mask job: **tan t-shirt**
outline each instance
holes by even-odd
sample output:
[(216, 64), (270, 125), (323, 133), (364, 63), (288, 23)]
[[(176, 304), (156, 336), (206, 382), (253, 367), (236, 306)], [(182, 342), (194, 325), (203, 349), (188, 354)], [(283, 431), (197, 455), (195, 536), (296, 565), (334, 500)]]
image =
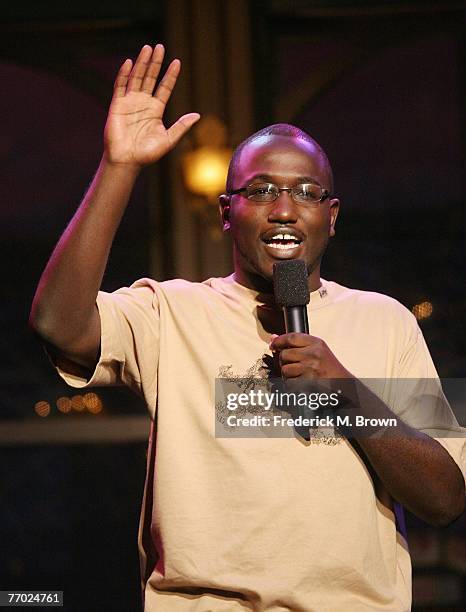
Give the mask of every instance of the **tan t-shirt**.
[[(373, 480), (362, 460), (347, 440), (331, 443), (316, 439), (306, 442), (297, 436), (282, 438), (215, 438), (215, 378), (222, 375), (250, 377), (264, 376), (263, 355), (270, 355), (270, 337), (257, 318), (257, 308), (261, 301), (257, 293), (236, 283), (232, 276), (198, 283), (176, 280), (159, 283), (145, 278), (112, 294), (99, 292), (98, 303), (102, 324), (101, 358), (90, 381), (60, 372), (74, 386), (126, 383), (145, 398), (153, 420), (139, 541), (146, 612), (323, 611), (399, 611), (411, 609), (411, 567), (406, 542), (397, 530), (392, 500)], [(323, 279), (321, 288), (312, 293), (308, 309), (311, 333), (324, 339), (341, 363), (358, 378), (431, 378), (437, 375), (421, 333), (412, 314), (394, 300), (380, 294), (351, 290)], [(453, 438), (441, 441), (465, 474), (465, 439)], [(445, 430), (455, 430), (456, 422), (451, 413), (442, 417)]]

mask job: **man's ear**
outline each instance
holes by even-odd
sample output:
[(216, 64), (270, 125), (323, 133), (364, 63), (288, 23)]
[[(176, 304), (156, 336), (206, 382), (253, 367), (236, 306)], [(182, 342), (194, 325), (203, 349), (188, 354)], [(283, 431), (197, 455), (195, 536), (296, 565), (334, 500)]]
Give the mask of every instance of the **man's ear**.
[(331, 237), (335, 236), (335, 226), (339, 211), (340, 206), (340, 202), (338, 198), (333, 198), (329, 200), (330, 214), (330, 223), (329, 236)]
[(230, 215), (230, 196), (226, 195), (227, 194), (223, 194), (219, 196), (219, 208), (222, 221), (223, 231), (225, 232), (229, 230), (230, 228), (229, 213)]

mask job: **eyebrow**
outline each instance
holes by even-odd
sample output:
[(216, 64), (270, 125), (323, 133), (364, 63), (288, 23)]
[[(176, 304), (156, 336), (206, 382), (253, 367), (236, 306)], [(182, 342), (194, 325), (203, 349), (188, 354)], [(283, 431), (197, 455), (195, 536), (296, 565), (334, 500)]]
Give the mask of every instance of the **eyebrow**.
[[(275, 179), (272, 176), (264, 174), (258, 174), (248, 178), (245, 182), (246, 185), (250, 185), (253, 181), (262, 180), (272, 183), (275, 183)], [(306, 183), (312, 183), (317, 185), (322, 186), (320, 182), (316, 179), (312, 177), (308, 176), (300, 176), (294, 178), (295, 184)]]

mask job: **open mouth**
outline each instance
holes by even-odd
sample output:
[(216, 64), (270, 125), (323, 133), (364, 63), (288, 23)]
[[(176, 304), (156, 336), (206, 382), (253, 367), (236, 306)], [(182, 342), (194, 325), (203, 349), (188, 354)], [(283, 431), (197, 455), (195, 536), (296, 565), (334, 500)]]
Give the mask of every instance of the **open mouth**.
[(294, 235), (286, 233), (278, 233), (273, 236), (269, 238), (264, 238), (263, 240), (265, 244), (274, 249), (281, 250), (287, 250), (292, 249), (298, 247), (302, 243), (301, 239)]

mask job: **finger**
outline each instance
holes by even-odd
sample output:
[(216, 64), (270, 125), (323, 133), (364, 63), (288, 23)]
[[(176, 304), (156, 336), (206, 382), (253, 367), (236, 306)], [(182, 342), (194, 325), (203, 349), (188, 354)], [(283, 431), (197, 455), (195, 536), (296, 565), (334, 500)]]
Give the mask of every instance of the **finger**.
[(302, 363), (295, 363), (291, 364), (287, 364), (281, 367), (281, 371), (282, 377), (286, 379), (297, 378), (303, 375), (305, 369)]
[(277, 337), (271, 342), (270, 346), (273, 351), (280, 351), (286, 348), (301, 347), (308, 346), (314, 342), (318, 338), (303, 333), (293, 332), (291, 333), (283, 334)]
[(131, 70), (133, 64), (131, 59), (126, 59), (124, 63), (121, 66), (118, 73), (114, 83), (114, 89), (113, 96), (114, 98), (121, 97), (125, 96), (128, 80)]
[(290, 363), (294, 363), (307, 361), (314, 356), (307, 350), (303, 351), (303, 347), (299, 348), (287, 348), (280, 351), (279, 357), (279, 361), (280, 365), (284, 365)]
[(277, 337), (279, 337), (278, 334), (272, 334), (270, 339), (269, 346), (270, 349), (273, 350), (272, 348), (272, 344)]
[(172, 148), (184, 135), (200, 118), (199, 113), (190, 113), (185, 115), (179, 118), (176, 123), (171, 126), (167, 131)]
[(152, 95), (154, 90), (155, 84), (158, 77), (163, 60), (165, 52), (164, 46), (161, 44), (157, 44), (155, 47), (150, 59), (145, 75), (142, 82), (141, 90), (148, 94)]
[(181, 69), (181, 64), (178, 59), (174, 59), (169, 66), (164, 76), (160, 82), (155, 92), (154, 97), (160, 101), (164, 105), (166, 105), (170, 97)]
[(152, 55), (152, 48), (148, 45), (144, 45), (142, 48), (131, 72), (127, 88), (127, 91), (140, 91), (143, 78), (146, 72), (150, 59)]

